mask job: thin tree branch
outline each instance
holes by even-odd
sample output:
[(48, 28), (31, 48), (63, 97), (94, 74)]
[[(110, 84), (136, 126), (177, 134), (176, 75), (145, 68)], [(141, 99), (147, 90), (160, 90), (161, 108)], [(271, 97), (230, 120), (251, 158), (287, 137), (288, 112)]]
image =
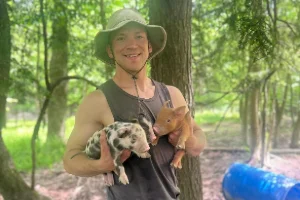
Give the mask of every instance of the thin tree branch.
[(83, 77), (77, 76), (66, 76), (64, 77), (59, 78), (56, 82), (55, 81), (52, 87), (51, 86), (51, 91), (55, 89), (54, 88), (58, 86), (61, 82), (73, 79), (77, 80), (81, 80), (84, 81), (93, 86), (97, 87), (100, 86), (95, 83)]
[(223, 3), (223, 5), (219, 7), (208, 11), (201, 15), (200, 17), (202, 20), (205, 16), (215, 13), (220, 13), (224, 12), (225, 8), (227, 8), (231, 6), (233, 4), (231, 3)]
[(237, 95), (235, 99), (233, 99), (226, 109), (224, 113), (217, 126), (216, 127), (215, 132), (217, 132), (221, 124), (225, 118), (226, 115), (229, 109), (230, 108), (231, 108), (234, 102), (239, 98), (240, 94), (238, 95)]
[(51, 85), (50, 84), (48, 72), (48, 47), (47, 49), (48, 44), (47, 33), (46, 20), (44, 14), (43, 8), (44, 4), (43, 5), (43, 0), (39, 0), (40, 4), (40, 13), (42, 21), (43, 34), (44, 46), (44, 65), (45, 81), (46, 87), (49, 92), (51, 87)]
[(289, 22), (286, 21), (281, 19), (277, 18), (277, 21), (279, 21), (287, 25), (288, 27), (292, 32), (296, 37), (297, 35), (297, 34), (292, 27)]
[[(216, 102), (222, 99), (226, 96), (231, 93), (243, 93), (248, 92), (250, 88), (251, 88), (253, 84), (250, 83), (247, 88), (242, 89), (244, 90), (239, 89), (242, 84), (243, 86), (243, 83), (247, 81), (247, 79), (243, 79), (240, 83), (237, 84), (232, 91), (224, 92), (219, 92), (223, 94), (222, 96), (216, 99), (211, 101), (212, 102), (205, 103), (201, 103), (200, 101), (200, 104), (204, 106), (215, 103)], [(268, 78), (276, 72), (276, 69), (274, 69), (271, 71), (264, 77), (260, 80), (257, 81), (261, 82), (263, 81), (267, 78)], [(215, 90), (214, 92), (216, 92)]]
[(227, 92), (225, 93), (220, 97), (208, 103), (204, 103), (201, 105), (207, 105), (212, 104), (219, 101), (220, 100), (232, 92)]
[(275, 72), (277, 70), (273, 70), (267, 75), (263, 82), (262, 93), (263, 91), (263, 100), (262, 117), (262, 140), (261, 157), (261, 167), (265, 166), (264, 165), (264, 161), (265, 161), (264, 157), (265, 153), (265, 148), (266, 130), (266, 114), (267, 96), (267, 89), (266, 85), (268, 81)]
[(101, 19), (102, 29), (105, 30), (106, 28), (106, 22), (105, 13), (105, 9), (104, 0), (100, 0), (100, 15)]
[(273, 23), (274, 21), (272, 14), (270, 10), (269, 0), (266, 0), (267, 6), (267, 11), (270, 18)]
[(76, 76), (65, 76), (67, 77), (63, 77), (57, 80), (50, 89), (46, 96), (46, 97), (43, 103), (42, 108), (38, 117), (37, 121), (35, 125), (33, 134), (31, 140), (32, 165), (31, 184), (31, 189), (34, 190), (35, 184), (35, 179), (36, 161), (36, 149), (35, 142), (39, 131), (40, 125), (45, 114), (51, 98), (53, 92), (57, 86), (64, 81), (65, 81), (73, 79), (81, 80), (85, 81), (91, 85), (97, 87), (98, 85), (87, 79), (82, 77)]

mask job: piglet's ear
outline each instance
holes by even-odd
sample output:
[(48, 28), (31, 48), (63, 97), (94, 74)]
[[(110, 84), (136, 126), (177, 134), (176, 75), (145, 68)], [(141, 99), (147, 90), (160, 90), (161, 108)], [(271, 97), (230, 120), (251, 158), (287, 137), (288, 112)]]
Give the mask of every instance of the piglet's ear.
[(186, 106), (182, 106), (177, 108), (172, 112), (174, 112), (174, 116), (177, 118), (179, 118), (183, 119), (185, 115), (185, 110)]
[(139, 123), (138, 119), (134, 118), (131, 120), (131, 123)]
[(131, 134), (131, 130), (127, 128), (122, 128), (118, 130), (119, 134), (118, 133), (119, 138), (124, 138)]
[(185, 115), (185, 118), (190, 124), (192, 119), (191, 116), (190, 111), (188, 111)]

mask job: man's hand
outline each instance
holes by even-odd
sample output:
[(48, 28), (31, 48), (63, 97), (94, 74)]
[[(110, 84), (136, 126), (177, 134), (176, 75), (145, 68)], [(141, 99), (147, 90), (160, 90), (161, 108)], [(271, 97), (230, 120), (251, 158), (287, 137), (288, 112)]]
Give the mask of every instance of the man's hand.
[[(112, 156), (111, 155), (109, 147), (107, 143), (107, 139), (105, 134), (104, 131), (101, 133), (100, 140), (101, 156), (99, 162), (101, 162), (102, 165), (106, 165), (107, 169), (111, 169), (112, 172), (115, 168)], [(121, 162), (123, 162), (129, 158), (131, 154), (131, 151), (129, 150), (124, 150), (121, 155)]]
[(179, 131), (174, 131), (169, 133), (168, 136), (168, 140), (175, 148), (178, 142), (181, 131), (182, 130), (177, 130)]
[[(198, 129), (186, 140), (185, 145), (187, 154), (191, 155), (192, 156), (198, 156), (203, 150), (206, 144), (206, 139), (201, 129)], [(169, 133), (168, 140), (175, 148), (177, 144), (180, 136), (181, 131), (176, 131)]]

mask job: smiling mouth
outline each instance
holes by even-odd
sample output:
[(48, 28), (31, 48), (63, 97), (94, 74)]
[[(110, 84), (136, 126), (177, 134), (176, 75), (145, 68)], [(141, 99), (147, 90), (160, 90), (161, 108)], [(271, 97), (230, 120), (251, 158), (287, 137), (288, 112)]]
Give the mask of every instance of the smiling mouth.
[(128, 55), (124, 55), (125, 57), (130, 58), (135, 58), (139, 56), (140, 55), (142, 54), (130, 54)]

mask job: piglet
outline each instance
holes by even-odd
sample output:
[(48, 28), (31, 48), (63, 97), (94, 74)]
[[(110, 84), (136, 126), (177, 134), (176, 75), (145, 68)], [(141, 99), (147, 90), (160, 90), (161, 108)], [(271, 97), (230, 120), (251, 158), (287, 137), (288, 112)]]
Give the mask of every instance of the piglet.
[[(148, 121), (144, 114), (143, 115), (142, 113), (138, 115), (138, 118), (134, 119), (131, 120), (132, 123), (139, 123), (144, 130), (146, 134), (146, 137), (148, 144), (152, 143), (156, 138), (156, 137), (152, 128), (152, 125), (150, 121)], [(104, 176), (104, 181), (105, 185), (110, 186), (114, 185), (113, 173), (105, 173)]]
[(135, 153), (138, 156), (142, 158), (149, 158), (151, 154), (147, 153), (150, 148), (146, 138), (146, 134), (144, 130), (140, 124), (136, 123), (118, 122), (118, 121), (113, 123), (101, 130), (94, 133), (92, 137), (90, 137), (85, 148), (84, 153), (86, 153), (89, 158), (94, 159), (100, 159), (101, 155), (100, 146), (100, 136), (102, 131), (104, 131), (106, 135), (108, 144), (110, 148), (110, 152), (114, 162), (116, 174), (119, 176), (119, 181), (124, 184), (130, 184), (123, 165), (120, 159), (121, 154), (124, 149), (128, 149)]
[(192, 135), (192, 129), (190, 112), (185, 113), (186, 106), (182, 106), (177, 108), (169, 108), (166, 106), (169, 101), (166, 101), (157, 116), (156, 122), (155, 123), (153, 127), (154, 132), (155, 132), (157, 137), (152, 144), (156, 145), (160, 137), (174, 131), (180, 131), (180, 134), (179, 139), (176, 146), (177, 150), (171, 164), (174, 168), (182, 168), (181, 160), (182, 158), (185, 154), (185, 147), (186, 142)]

